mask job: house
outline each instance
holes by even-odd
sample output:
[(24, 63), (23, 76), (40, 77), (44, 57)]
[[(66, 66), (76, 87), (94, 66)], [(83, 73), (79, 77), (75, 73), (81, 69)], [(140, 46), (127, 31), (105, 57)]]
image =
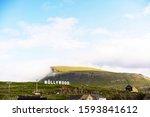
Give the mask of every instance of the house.
[(125, 88), (126, 90), (127, 91), (134, 92), (138, 92), (138, 89), (133, 86), (132, 86), (128, 84)]
[(107, 99), (97, 94), (85, 94), (78, 100), (105, 100)]

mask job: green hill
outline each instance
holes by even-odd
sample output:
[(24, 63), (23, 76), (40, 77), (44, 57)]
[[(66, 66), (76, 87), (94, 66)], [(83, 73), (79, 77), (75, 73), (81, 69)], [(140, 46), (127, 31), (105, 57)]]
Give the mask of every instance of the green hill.
[(69, 84), (78, 85), (93, 86), (111, 88), (124, 89), (127, 84), (130, 84), (138, 88), (143, 88), (149, 86), (150, 86), (150, 80), (149, 78), (142, 75), (143, 74), (131, 73), (120, 73), (105, 71), (99, 69), (87, 67), (78, 67), (60, 66), (53, 66), (52, 69), (52, 73), (39, 81), (41, 82), (45, 82), (43, 81), (50, 79), (48, 80), (57, 81), (68, 81), (71, 83)]
[(51, 68), (54, 73), (54, 71), (59, 72), (65, 72), (78, 71), (100, 71), (100, 69), (98, 69), (91, 67), (81, 67), (77, 66), (79, 67), (67, 66), (52, 66)]

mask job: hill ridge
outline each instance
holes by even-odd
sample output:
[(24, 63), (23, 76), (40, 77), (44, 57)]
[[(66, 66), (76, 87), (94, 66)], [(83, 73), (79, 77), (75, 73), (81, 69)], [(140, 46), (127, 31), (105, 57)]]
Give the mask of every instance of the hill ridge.
[[(141, 87), (150, 86), (150, 79), (149, 79), (143, 75), (138, 73), (124, 73), (118, 72), (104, 71), (100, 69), (92, 68), (91, 70), (88, 66), (88, 70), (85, 69), (87, 67), (83, 67), (85, 68), (81, 70), (77, 70), (72, 68), (78, 68), (76, 67), (71, 67), (73, 70), (66, 70), (66, 69), (61, 71), (61, 70), (57, 68), (61, 68), (62, 70), (62, 65), (61, 67), (57, 66), (58, 67), (50, 67), (53, 69), (52, 72), (53, 74), (49, 76), (47, 76), (41, 79), (40, 82), (44, 82), (45, 80), (60, 81), (68, 81), (71, 83), (69, 84), (78, 85), (96, 86), (99, 86), (113, 88), (123, 88), (128, 84), (134, 85), (135, 86), (141, 88)], [(64, 67), (67, 68), (71, 68), (69, 67)]]

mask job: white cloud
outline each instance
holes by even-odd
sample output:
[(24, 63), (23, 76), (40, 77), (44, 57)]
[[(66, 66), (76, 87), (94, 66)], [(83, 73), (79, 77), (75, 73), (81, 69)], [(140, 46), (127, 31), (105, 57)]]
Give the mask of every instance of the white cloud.
[[(59, 18), (49, 18), (48, 21), (50, 22), (44, 25), (31, 25), (24, 23), (20, 23), (23, 33), (22, 32), (22, 37), (16, 38), (12, 38), (14, 34), (9, 32), (11, 31), (3, 32), (3, 34), (12, 36), (11, 39), (3, 41), (1, 41), (0, 45), (0, 50), (4, 49), (25, 48), (29, 48), (45, 46), (58, 47), (65, 48), (80, 47), (84, 46), (84, 43), (76, 39), (75, 36), (78, 32), (78, 28), (74, 26), (78, 21), (74, 18), (65, 18), (67, 19)], [(11, 32), (13, 32), (12, 29)]]
[(65, 18), (67, 19), (63, 18), (55, 17), (57, 18), (49, 18), (48, 21), (54, 23), (55, 27), (55, 28), (59, 29), (63, 29), (66, 28), (67, 29), (73, 26), (77, 23), (78, 23), (78, 20), (75, 18)]
[[(99, 27), (94, 29), (86, 29), (78, 26), (78, 20), (75, 18), (49, 18), (47, 23), (42, 25), (41, 24), (35, 25), (27, 24), (25, 23), (21, 23), (21, 32), (17, 38), (13, 38), (9, 40), (0, 40), (0, 53), (1, 55), (0, 60), (5, 60), (0, 62), (0, 65), (4, 67), (0, 69), (0, 76), (1, 80), (14, 80), (14, 79), (19, 81), (24, 80), (33, 80), (38, 79), (42, 77), (48, 73), (50, 65), (77, 65), (96, 66), (104, 68), (114, 69), (114, 71), (121, 71), (121, 70), (125, 71), (138, 72), (142, 73), (147, 74), (150, 69), (150, 56), (149, 51), (150, 49), (149, 42), (150, 44), (149, 33), (147, 33), (140, 37), (135, 38), (131, 38), (127, 33), (122, 32), (117, 32), (111, 31), (106, 28)], [(11, 56), (13, 51), (20, 52), (20, 49), (31, 49), (36, 48), (41, 49), (46, 46), (49, 50), (47, 54), (51, 57), (41, 58), (35, 58), (37, 59), (15, 61), (11, 60)], [(109, 35), (109, 39), (105, 38)], [(18, 55), (12, 55), (18, 57)], [(4, 59), (7, 58), (7, 60)]]
[(46, 74), (48, 74), (50, 70), (50, 65), (49, 67), (50, 62), (51, 61), (49, 61), (45, 59), (46, 60), (39, 61), (41, 60), (28, 61), (22, 62), (24, 63), (20, 62), (9, 62), (6, 64), (7, 63), (2, 63), (0, 64), (4, 66), (0, 68), (1, 78), (1, 80), (8, 81), (35, 81), (37, 79), (39, 79), (46, 76)]
[[(64, 62), (65, 57), (65, 50), (69, 50), (69, 51), (77, 49), (86, 47), (86, 43), (78, 40), (77, 38), (76, 40), (76, 34), (77, 36), (79, 31), (79, 35), (81, 35), (81, 31), (75, 25), (78, 21), (77, 19), (73, 18), (65, 18), (67, 19), (59, 18), (49, 18), (49, 22), (47, 24), (43, 25), (32, 25), (24, 23), (20, 23), (20, 28), (22, 33), (19, 34), (19, 37), (13, 37), (14, 33), (9, 33), (11, 32), (9, 31), (4, 31), (1, 33), (7, 35), (9, 34), (11, 38), (8, 39), (7, 40), (5, 36), (1, 41), (0, 39), (0, 53), (1, 55), (0, 60), (4, 60), (4, 62), (0, 61), (0, 65), (5, 67), (2, 69), (0, 69), (0, 73), (4, 74), (2, 76), (1, 74), (1, 79), (10, 80), (16, 80), (21, 81), (21, 79), (20, 78), (28, 80), (31, 79), (41, 76), (41, 74), (45, 73), (46, 72), (42, 69), (46, 69), (45, 67), (41, 68), (41, 67), (46, 65), (47, 69), (50, 65), (55, 64), (67, 63), (69, 62)], [(22, 60), (19, 61), (24, 61), (23, 63), (14, 61), (11, 60), (11, 58), (13, 51), (20, 52), (21, 49), (28, 49), (41, 48), (45, 47), (49, 48), (50, 52), (46, 54), (50, 55), (52, 51), (50, 50), (53, 49), (54, 51), (58, 51), (62, 54), (63, 52), (62, 60), (56, 56), (54, 55), (55, 56), (53, 60), (49, 60), (48, 58), (42, 59), (31, 60), (31, 62), (27, 60), (26, 61)], [(11, 68), (15, 66), (11, 72), (10, 70), (8, 75), (7, 69)], [(17, 55), (12, 56), (14, 57), (15, 56), (19, 58), (21, 57)], [(42, 62), (47, 60), (47, 63)], [(57, 56), (59, 53), (56, 53)], [(10, 31), (12, 32), (14, 31), (12, 30)], [(4, 59), (7, 58), (7, 60)]]
[(94, 34), (99, 34), (102, 35), (100, 34), (105, 35), (111, 35), (113, 33), (108, 30), (104, 28), (98, 28), (94, 30), (93, 33)]
[(75, 3), (74, 2), (73, 0), (62, 0), (58, 2), (60, 3), (56, 2), (58, 3), (56, 4), (48, 0), (47, 0), (42, 4), (41, 8), (43, 11), (48, 12), (53, 10), (54, 12), (54, 10), (62, 8), (67, 4), (71, 5)]
[(0, 53), (1, 57), (0, 55), (0, 60), (4, 60), (9, 58), (11, 56), (7, 54)]
[(136, 17), (135, 16), (131, 14), (125, 14), (124, 17), (132, 20)]
[(51, 3), (53, 2), (47, 1), (43, 3), (41, 7), (42, 10), (46, 12), (48, 12), (54, 10), (58, 8), (60, 8), (64, 5), (62, 3), (56, 4), (58, 5)]
[(99, 41), (93, 42), (92, 45), (90, 45), (91, 50), (88, 51), (88, 53), (81, 53), (79, 58), (77, 59), (84, 58), (84, 63), (91, 63), (95, 66), (97, 66), (101, 67), (105, 69), (106, 68), (102, 66), (107, 66), (111, 68), (110, 70), (114, 71), (125, 72), (133, 72), (142, 73), (150, 76), (149, 72), (148, 72), (150, 69), (150, 65), (148, 64), (150, 61), (150, 56), (149, 52), (150, 48), (149, 46), (150, 40), (143, 39), (145, 40), (137, 39), (127, 39), (119, 40), (111, 39), (113, 40)]
[[(20, 32), (18, 30), (12, 29), (2, 29), (4, 30), (0, 30), (1, 39), (2, 39), (2, 35), (5, 36), (3, 35), (8, 36), (11, 35), (11, 39), (12, 37), (16, 37), (20, 36)], [(9, 34), (10, 35), (8, 35), (8, 34)]]
[(143, 13), (144, 16), (150, 15), (150, 3), (144, 8)]
[(139, 10), (139, 12), (135, 13), (127, 13), (122, 16), (124, 17), (131, 20), (136, 19), (140, 19), (138, 18), (149, 16), (150, 14), (150, 3), (148, 3), (145, 7)]
[(144, 38), (149, 39), (150, 37), (150, 31), (149, 33), (145, 33)]

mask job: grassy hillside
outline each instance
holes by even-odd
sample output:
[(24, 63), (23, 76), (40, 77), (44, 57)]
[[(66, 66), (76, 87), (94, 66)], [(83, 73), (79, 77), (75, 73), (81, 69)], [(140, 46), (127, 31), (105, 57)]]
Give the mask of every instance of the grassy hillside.
[(98, 69), (90, 67), (80, 67), (66, 66), (52, 66), (51, 68), (59, 72), (64, 72), (77, 71), (98, 71), (101, 69)]
[[(129, 73), (118, 73), (100, 70), (100, 69), (85, 67), (78, 67), (58, 66), (53, 66), (52, 68), (56, 74), (51, 75), (44, 78), (38, 83), (38, 91), (42, 94), (40, 95), (46, 97), (50, 100), (65, 100), (72, 99), (72, 97), (79, 97), (83, 95), (84, 94), (95, 93), (107, 98), (108, 99), (143, 99), (146, 94), (149, 93), (150, 87), (150, 80), (146, 77), (141, 74)], [(29, 96), (33, 96), (34, 94), (33, 92), (35, 91), (36, 83), (34, 82), (12, 82), (10, 85), (6, 82), (0, 82), (0, 100), (12, 99), (14, 100), (18, 98), (16, 97), (20, 95)], [(70, 81), (70, 85), (66, 86), (62, 85), (56, 85), (44, 84), (43, 81), (49, 79), (53, 81)], [(137, 93), (133, 93), (126, 91), (125, 92), (125, 87), (129, 84), (138, 88), (139, 92)], [(65, 91), (64, 89), (65, 86)], [(61, 90), (63, 89), (64, 91)]]
[[(88, 93), (96, 93), (102, 96), (107, 98), (108, 99), (143, 99), (144, 95), (145, 96), (144, 92), (134, 93), (127, 92), (124, 90), (119, 90), (108, 88), (99, 87), (91, 86), (80, 86), (74, 85), (64, 86), (67, 87), (68, 91), (64, 93), (61, 93), (62, 85), (52, 85), (40, 83), (38, 83), (38, 89), (40, 93), (41, 91), (41, 96), (46, 97), (50, 100), (69, 100), (73, 98), (71, 97), (76, 97), (76, 96), (80, 98), (83, 94)], [(34, 96), (33, 92), (35, 91), (35, 87), (36, 83), (34, 82), (12, 82), (10, 86), (10, 89), (8, 88), (9, 86), (6, 82), (0, 82), (0, 100), (16, 100), (18, 95), (27, 96)], [(72, 93), (69, 91), (73, 91), (76, 89), (82, 89), (84, 93)], [(58, 93), (59, 91), (59, 95)]]
[[(53, 80), (60, 81), (58, 80), (65, 81), (70, 81), (71, 84), (76, 85), (94, 86), (109, 88), (114, 88), (123, 89), (128, 85), (126, 84), (130, 84), (138, 88), (141, 88), (150, 86), (150, 79), (147, 78), (141, 74), (131, 73), (118, 73), (105, 71), (93, 68), (79, 67), (79, 69), (76, 67), (63, 67), (55, 66), (54, 68), (61, 71), (62, 72), (58, 72), (58, 74), (52, 76), (48, 76), (42, 79), (41, 82), (48, 79)], [(93, 70), (90, 70), (91, 69)]]
[[(10, 90), (9, 88), (9, 84), (8, 86), (7, 82), (0, 82), (0, 100), (15, 100), (18, 98), (16, 97), (20, 95), (27, 96), (34, 96), (34, 93), (33, 93), (35, 90), (36, 83), (34, 82), (12, 82), (10, 86)], [(38, 83), (38, 88), (41, 93), (42, 96), (46, 97), (51, 100), (52, 99), (64, 99), (67, 97), (64, 95), (56, 95), (56, 91), (57, 92), (60, 90), (61, 86), (55, 85), (46, 85), (42, 83)]]

